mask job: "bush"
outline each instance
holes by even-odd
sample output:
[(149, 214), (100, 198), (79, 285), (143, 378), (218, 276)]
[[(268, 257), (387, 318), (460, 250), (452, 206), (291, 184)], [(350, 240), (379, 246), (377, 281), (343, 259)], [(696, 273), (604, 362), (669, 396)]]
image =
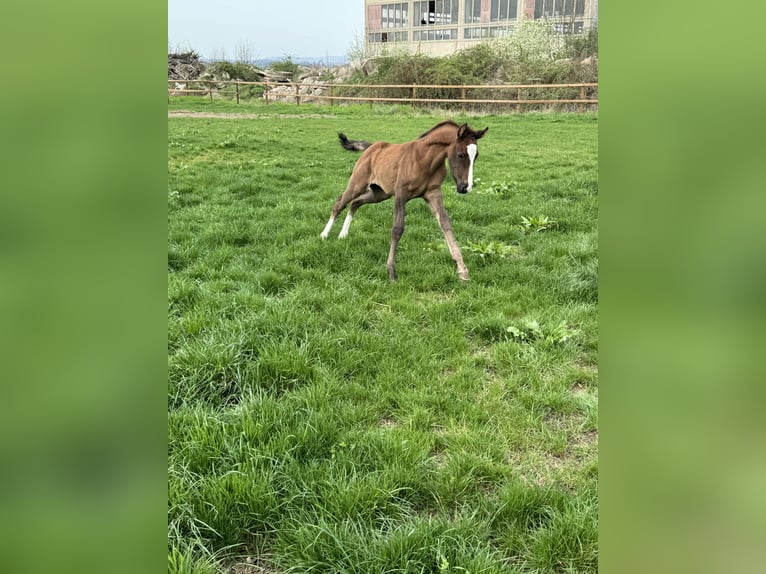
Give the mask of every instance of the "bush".
[[(412, 54), (397, 48), (373, 59), (374, 65), (371, 71), (358, 70), (349, 80), (350, 84), (430, 85), (439, 86), (451, 85), (593, 83), (598, 82), (598, 65), (596, 59), (582, 64), (583, 58), (598, 53), (598, 34), (596, 29), (579, 36), (562, 35), (555, 32), (550, 22), (526, 20), (521, 22), (513, 35), (491, 39), (446, 57), (432, 57), (420, 53)], [(557, 88), (547, 90), (531, 89), (489, 90), (473, 89), (467, 92), (466, 97), (476, 99), (515, 99), (517, 95), (524, 99), (574, 99), (580, 96), (580, 88)], [(391, 97), (410, 97), (413, 91), (408, 88), (379, 88), (372, 93), (368, 88), (337, 88), (336, 95)], [(417, 97), (449, 100), (459, 98), (461, 93), (455, 89), (437, 88), (417, 88)], [(438, 107), (465, 109), (462, 105), (439, 102)]]
[(592, 56), (598, 56), (598, 29), (595, 28), (582, 35), (577, 35), (567, 36), (565, 40), (565, 51), (569, 57), (580, 60)]
[(552, 24), (545, 20), (532, 20), (524, 19), (518, 26), (513, 34), (498, 39), (493, 42), (496, 54), (504, 59), (509, 60), (523, 66), (532, 66), (554, 61), (563, 57), (563, 50), (565, 41), (563, 35), (555, 33)]
[(270, 67), (273, 71), (288, 72), (294, 75), (298, 73), (299, 67), (297, 63), (293, 62), (291, 55), (285, 55), (282, 59), (272, 63)]
[(222, 76), (225, 72), (232, 80), (251, 81), (259, 81), (262, 76), (261, 71), (256, 67), (252, 65), (243, 63), (233, 63), (226, 61), (219, 61), (208, 67), (207, 72), (215, 76)]
[[(502, 38), (492, 39), (446, 57), (433, 57), (422, 54), (388, 53), (377, 58), (375, 70), (367, 76), (360, 70), (350, 79), (350, 83), (382, 84), (421, 84), (446, 85), (504, 83), (567, 83), (596, 81), (597, 73), (596, 64), (581, 66), (578, 61), (598, 52), (598, 31), (593, 30), (582, 36), (556, 35), (550, 22), (526, 20), (519, 24), (514, 34)], [(435, 94), (422, 94), (426, 96), (441, 97)]]

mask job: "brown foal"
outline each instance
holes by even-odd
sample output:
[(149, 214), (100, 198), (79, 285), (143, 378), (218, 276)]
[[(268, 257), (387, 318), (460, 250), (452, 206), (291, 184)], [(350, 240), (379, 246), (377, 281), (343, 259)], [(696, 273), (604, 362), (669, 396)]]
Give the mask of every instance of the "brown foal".
[(338, 198), (333, 206), (330, 218), (321, 234), (323, 240), (327, 237), (338, 215), (349, 205), (349, 210), (338, 238), (347, 237), (353, 215), (362, 204), (377, 203), (395, 197), (394, 219), (391, 244), (387, 262), (387, 269), (390, 280), (396, 280), (395, 261), (395, 250), (404, 230), (405, 203), (414, 198), (423, 197), (439, 223), (451, 255), (457, 266), (459, 279), (468, 280), (468, 272), (453, 234), (450, 218), (444, 208), (441, 186), (446, 177), (445, 159), (449, 160), (450, 170), (455, 181), (458, 193), (463, 194), (470, 192), (473, 186), (473, 169), (478, 153), (477, 141), (490, 129), (475, 131), (466, 124), (459, 125), (452, 121), (445, 121), (438, 124), (415, 140), (401, 144), (382, 142), (372, 143), (360, 140), (348, 140), (344, 134), (338, 134), (344, 149), (365, 151), (356, 163), (346, 189)]

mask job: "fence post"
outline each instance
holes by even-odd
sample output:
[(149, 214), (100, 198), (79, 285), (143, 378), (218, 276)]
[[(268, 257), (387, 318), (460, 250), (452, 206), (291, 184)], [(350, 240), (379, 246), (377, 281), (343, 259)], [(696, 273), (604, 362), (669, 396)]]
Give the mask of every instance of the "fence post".
[(266, 104), (267, 106), (269, 103), (269, 85), (267, 81), (262, 84), (264, 88), (264, 96)]
[(212, 92), (212, 81), (209, 81), (208, 84), (210, 101), (212, 102), (213, 101)]
[(465, 114), (466, 110), (465, 105), (466, 94), (466, 90), (464, 86), (461, 90), (461, 101), (462, 99), (461, 105), (461, 109), (463, 114)]
[(334, 85), (332, 84), (330, 84), (329, 88), (330, 104), (331, 108), (333, 105), (333, 101), (334, 103), (333, 97)]
[(295, 91), (296, 105), (299, 106), (300, 104), (299, 84), (295, 84)]
[[(519, 87), (517, 90), (517, 101), (520, 101), (521, 99), (521, 90)], [(516, 106), (516, 112), (517, 114), (520, 113), (521, 106), (520, 103), (517, 103)]]
[(415, 100), (417, 95), (417, 86), (413, 84), (412, 89), (412, 106), (413, 112), (416, 108), (416, 104)]
[[(585, 87), (581, 85), (580, 92), (580, 99), (583, 100), (585, 99)], [(578, 105), (578, 111), (581, 113), (585, 111), (585, 105), (581, 103), (581, 104)]]
[(237, 81), (235, 82), (236, 92), (236, 99), (238, 105), (240, 102), (239, 85), (239, 81)]

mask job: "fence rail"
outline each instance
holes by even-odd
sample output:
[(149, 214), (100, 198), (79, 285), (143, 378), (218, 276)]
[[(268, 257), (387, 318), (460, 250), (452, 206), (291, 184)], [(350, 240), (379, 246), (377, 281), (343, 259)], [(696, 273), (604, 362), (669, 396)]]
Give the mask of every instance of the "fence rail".
[[(229, 97), (239, 103), (246, 97), (252, 98), (254, 94), (244, 95), (240, 87), (260, 86), (264, 88), (263, 94), (255, 96), (264, 99), (266, 104), (276, 100), (292, 100), (297, 105), (311, 101), (329, 102), (332, 107), (336, 102), (395, 103), (406, 103), (415, 108), (417, 104), (441, 104), (460, 105), (464, 111), (467, 105), (513, 105), (518, 112), (522, 106), (537, 105), (564, 105), (577, 106), (577, 110), (596, 109), (598, 102), (598, 83), (531, 84), (475, 85), (449, 85), (411, 84), (401, 85), (341, 84), (320, 82), (308, 84), (292, 82), (252, 81), (231, 81), (194, 80), (188, 81), (168, 80), (168, 100), (173, 95), (195, 94), (209, 97), (212, 101), (214, 97)], [(514, 98), (487, 98), (492, 92), (502, 93), (516, 93)], [(313, 91), (320, 89), (323, 93), (317, 94), (302, 92), (305, 87)], [(275, 88), (288, 88), (277, 93), (268, 90)], [(469, 93), (479, 91), (479, 97), (468, 97)], [(437, 90), (439, 98), (429, 93)], [(359, 95), (359, 91), (367, 90), (367, 94)], [(454, 90), (461, 90), (458, 94), (448, 93)]]

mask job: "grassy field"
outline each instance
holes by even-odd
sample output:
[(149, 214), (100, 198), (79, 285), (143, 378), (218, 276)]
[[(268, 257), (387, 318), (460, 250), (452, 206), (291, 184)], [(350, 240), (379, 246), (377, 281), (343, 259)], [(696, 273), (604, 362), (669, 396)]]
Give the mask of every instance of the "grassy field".
[(169, 572), (466, 573), (580, 573), (597, 571), (597, 123), (597, 115), (531, 114), (466, 118), (474, 128), (491, 127), (481, 142), (474, 192), (460, 197), (450, 177), (444, 186), (445, 202), (472, 281), (460, 282), (435, 219), (420, 199), (408, 203), (405, 232), (397, 253), (398, 283), (387, 280), (386, 268), (394, 201), (361, 207), (345, 240), (338, 240), (342, 219), (325, 242), (318, 238), (335, 198), (342, 192), (358, 155), (337, 145), (338, 130), (355, 139), (409, 141), (446, 117), (393, 108), (315, 108), (295, 105), (245, 106), (175, 99), (169, 108), (260, 114), (252, 119), (172, 118), (168, 120), (169, 506)]

